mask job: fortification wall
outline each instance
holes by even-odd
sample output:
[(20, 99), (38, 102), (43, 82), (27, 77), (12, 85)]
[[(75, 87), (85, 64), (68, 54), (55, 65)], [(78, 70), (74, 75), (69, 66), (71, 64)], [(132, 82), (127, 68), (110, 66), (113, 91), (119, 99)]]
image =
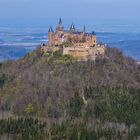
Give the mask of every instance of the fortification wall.
[(98, 45), (95, 47), (68, 47), (63, 49), (63, 55), (66, 55), (64, 54), (70, 55), (77, 58), (85, 58), (86, 60), (86, 58), (91, 56), (92, 58), (96, 58), (97, 56), (102, 55), (105, 53), (106, 47), (105, 45)]

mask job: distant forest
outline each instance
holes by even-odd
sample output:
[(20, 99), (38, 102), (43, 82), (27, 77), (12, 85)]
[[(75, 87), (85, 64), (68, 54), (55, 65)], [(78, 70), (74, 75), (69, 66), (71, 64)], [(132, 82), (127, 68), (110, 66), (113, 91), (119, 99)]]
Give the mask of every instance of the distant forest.
[(52, 54), (42, 52), (40, 48), (28, 54), (24, 57), (16, 61), (6, 61), (0, 64), (0, 140), (139, 140), (140, 138), (140, 66), (131, 58), (124, 56), (122, 52), (115, 48), (109, 48), (108, 46), (104, 58), (97, 58), (96, 61), (79, 61), (68, 55), (62, 55), (61, 50)]

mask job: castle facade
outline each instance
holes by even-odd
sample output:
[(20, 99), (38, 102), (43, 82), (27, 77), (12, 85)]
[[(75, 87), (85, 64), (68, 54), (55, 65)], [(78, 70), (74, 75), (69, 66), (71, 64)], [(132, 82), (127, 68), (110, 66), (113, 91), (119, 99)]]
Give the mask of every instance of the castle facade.
[(103, 56), (105, 52), (106, 48), (106, 46), (104, 45), (97, 44), (96, 39), (96, 35), (94, 32), (90, 33), (86, 33), (86, 30), (84, 25), (83, 31), (80, 32), (76, 30), (76, 29), (73, 23), (71, 25), (69, 30), (64, 30), (64, 26), (63, 28), (61, 17), (59, 20), (58, 28), (57, 26), (55, 33), (52, 28), (52, 27), (49, 28), (48, 35), (48, 44), (42, 46), (43, 51), (48, 52), (52, 52), (59, 51), (61, 48), (63, 51), (63, 55), (70, 55), (74, 57), (79, 59), (83, 59), (85, 60), (90, 58), (90, 59), (94, 60), (99, 56)]
[(84, 25), (83, 31), (80, 32), (76, 30), (76, 29), (73, 23), (71, 24), (73, 25), (71, 25), (69, 30), (64, 30), (64, 26), (63, 28), (61, 17), (59, 20), (59, 24), (57, 28), (56, 27), (56, 32), (53, 31), (52, 27), (50, 27), (48, 34), (49, 46), (58, 46), (62, 45), (67, 42), (68, 43), (70, 44), (70, 42), (72, 46), (79, 47), (89, 47), (94, 46), (92, 47), (96, 46), (96, 36), (94, 32), (92, 33), (86, 33), (85, 28), (85, 27)]

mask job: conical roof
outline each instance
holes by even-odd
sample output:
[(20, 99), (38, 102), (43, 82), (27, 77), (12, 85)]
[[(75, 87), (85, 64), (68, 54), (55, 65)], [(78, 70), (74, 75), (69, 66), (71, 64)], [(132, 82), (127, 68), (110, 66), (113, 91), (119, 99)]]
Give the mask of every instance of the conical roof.
[(62, 24), (62, 20), (63, 19), (59, 18), (59, 24)]
[(86, 26), (84, 24), (84, 34), (86, 31)]
[(72, 22), (70, 29), (74, 29), (75, 31), (75, 27), (73, 23)]
[(50, 25), (49, 32), (53, 32), (53, 30), (51, 26)]

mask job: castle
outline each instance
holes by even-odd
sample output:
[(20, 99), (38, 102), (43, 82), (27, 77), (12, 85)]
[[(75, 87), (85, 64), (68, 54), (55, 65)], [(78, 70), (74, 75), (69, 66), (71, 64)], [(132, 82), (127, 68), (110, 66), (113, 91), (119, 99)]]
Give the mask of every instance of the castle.
[(51, 26), (48, 33), (49, 45), (50, 46), (57, 46), (61, 45), (65, 42), (70, 42), (76, 47), (83, 47), (81, 46), (85, 47), (94, 46), (96, 45), (96, 36), (94, 32), (90, 34), (86, 33), (85, 30), (85, 25), (83, 30), (82, 32), (76, 31), (76, 29), (73, 23), (71, 24), (73, 25), (71, 25), (69, 30), (64, 30), (64, 26), (63, 28), (61, 17), (59, 20), (59, 24), (56, 30), (56, 32), (53, 32), (53, 30)]
[(104, 54), (106, 48), (105, 45), (101, 45), (97, 44), (96, 39), (96, 35), (94, 32), (90, 33), (86, 33), (86, 29), (84, 25), (83, 31), (80, 32), (76, 30), (76, 29), (73, 23), (71, 25), (69, 30), (64, 30), (64, 29), (61, 18), (59, 20), (58, 28), (57, 26), (55, 33), (52, 28), (52, 27), (49, 28), (48, 35), (48, 43), (47, 45), (43, 45), (42, 48), (45, 51), (54, 51), (52, 52), (59, 50), (60, 48), (63, 49), (63, 53), (64, 55), (66, 54), (74, 56), (72, 57), (87, 59), (85, 58), (92, 57), (93, 60), (94, 59), (98, 56)]

